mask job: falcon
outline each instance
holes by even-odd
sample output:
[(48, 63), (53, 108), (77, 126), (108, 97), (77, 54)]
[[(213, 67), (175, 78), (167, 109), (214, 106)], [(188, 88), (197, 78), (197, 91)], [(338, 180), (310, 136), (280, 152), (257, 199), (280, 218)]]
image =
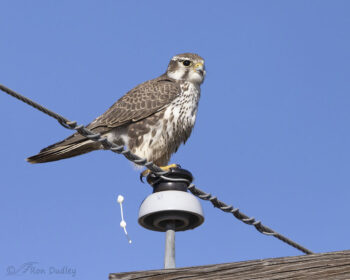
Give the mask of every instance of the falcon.
[[(176, 165), (167, 165), (172, 154), (176, 152), (181, 144), (186, 142), (190, 135), (195, 123), (200, 93), (200, 86), (203, 82), (206, 75), (203, 58), (193, 53), (185, 53), (173, 56), (168, 65), (166, 73), (152, 80), (147, 81), (137, 86), (128, 92), (116, 102), (103, 114), (90, 123), (87, 128), (95, 133), (99, 133), (110, 141), (118, 145), (123, 145), (140, 157), (152, 161), (163, 169), (168, 170)], [(55, 161), (81, 155), (96, 150), (104, 149), (101, 143), (90, 140), (79, 134), (75, 133), (64, 140), (41, 150), (38, 154), (26, 159), (31, 163), (42, 163)]]

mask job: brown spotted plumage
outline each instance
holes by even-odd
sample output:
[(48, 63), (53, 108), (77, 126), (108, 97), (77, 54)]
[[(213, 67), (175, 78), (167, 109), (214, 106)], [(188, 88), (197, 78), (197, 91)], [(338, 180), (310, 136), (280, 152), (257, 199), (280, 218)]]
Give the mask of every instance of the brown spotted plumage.
[[(180, 144), (185, 142), (189, 137), (194, 125), (200, 93), (200, 85), (205, 78), (204, 60), (196, 54), (186, 53), (172, 57), (166, 73), (155, 79), (143, 83), (137, 86), (122, 97), (103, 114), (90, 123), (87, 128), (106, 137), (115, 143), (121, 145), (125, 145), (134, 153), (158, 165), (166, 165), (170, 159), (171, 155), (176, 152)], [(83, 154), (95, 150), (103, 149), (102, 145), (87, 139), (76, 133), (66, 139), (41, 150), (40, 153), (27, 159), (31, 163), (40, 163), (59, 160)]]

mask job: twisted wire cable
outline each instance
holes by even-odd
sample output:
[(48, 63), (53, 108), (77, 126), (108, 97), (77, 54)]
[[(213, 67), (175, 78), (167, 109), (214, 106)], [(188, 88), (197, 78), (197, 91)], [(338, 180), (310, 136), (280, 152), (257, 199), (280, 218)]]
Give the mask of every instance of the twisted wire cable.
[(89, 139), (101, 143), (105, 149), (110, 150), (116, 153), (121, 154), (126, 158), (136, 164), (144, 166), (149, 169), (152, 173), (161, 178), (171, 181), (176, 181), (181, 180), (185, 181), (189, 184), (188, 189), (191, 193), (200, 199), (210, 201), (214, 207), (218, 208), (224, 212), (228, 213), (232, 213), (235, 218), (249, 225), (253, 225), (259, 232), (265, 235), (270, 235), (299, 250), (306, 254), (313, 254), (313, 252), (266, 226), (261, 223), (261, 221), (257, 221), (254, 217), (250, 217), (239, 211), (240, 210), (217, 199), (217, 197), (203, 191), (187, 180), (185, 179), (172, 178), (166, 177), (168, 171), (164, 171), (158, 166), (151, 162), (134, 154), (123, 146), (116, 145), (116, 144), (107, 140), (107, 138), (103, 137), (98, 133), (94, 133), (82, 125), (78, 125), (76, 121), (71, 121), (24, 96), (0, 84), (0, 90), (17, 99), (27, 104), (49, 116), (55, 119), (65, 128), (75, 130), (80, 134)]

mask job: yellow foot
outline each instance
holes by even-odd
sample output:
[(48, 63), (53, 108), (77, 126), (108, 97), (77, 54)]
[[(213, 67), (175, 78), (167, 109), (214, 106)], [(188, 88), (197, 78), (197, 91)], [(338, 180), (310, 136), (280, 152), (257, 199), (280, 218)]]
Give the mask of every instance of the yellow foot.
[[(161, 169), (165, 171), (169, 171), (172, 168), (177, 168), (181, 166), (177, 164), (169, 164), (171, 165), (164, 166), (160, 166)], [(142, 181), (144, 180), (142, 179), (150, 174), (150, 170), (148, 169), (144, 170), (140, 175), (140, 180)]]

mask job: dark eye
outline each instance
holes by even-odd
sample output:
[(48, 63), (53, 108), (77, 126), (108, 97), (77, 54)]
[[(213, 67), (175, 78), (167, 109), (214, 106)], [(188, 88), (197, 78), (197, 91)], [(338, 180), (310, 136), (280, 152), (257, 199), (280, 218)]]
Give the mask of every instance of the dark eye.
[(183, 60), (183, 65), (186, 66), (190, 66), (191, 65), (191, 61), (187, 60), (185, 60), (184, 62)]

